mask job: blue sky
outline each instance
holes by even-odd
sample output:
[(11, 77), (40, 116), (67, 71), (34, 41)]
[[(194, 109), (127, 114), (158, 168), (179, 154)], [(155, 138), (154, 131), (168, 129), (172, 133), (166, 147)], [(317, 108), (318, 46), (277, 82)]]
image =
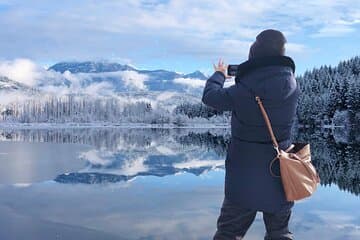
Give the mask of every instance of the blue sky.
[(198, 69), (207, 72), (212, 72), (212, 63), (222, 56), (227, 63), (239, 63), (246, 60), (249, 46), (261, 30), (272, 28), (283, 31), (288, 39), (287, 54), (295, 59), (299, 75), (306, 69), (326, 64), (333, 65), (360, 53), (360, 36), (359, 32), (360, 20), (360, 1), (337, 0), (329, 1), (248, 0), (219, 1), (201, 0), (196, 1), (184, 0), (169, 0), (165, 1), (155, 0), (100, 0), (55, 1), (31, 0), (0, 0), (0, 36), (2, 41), (0, 45), (0, 60), (11, 61), (20, 58), (27, 58), (41, 65), (49, 65), (59, 61), (80, 60), (106, 60), (131, 64), (139, 68), (154, 69), (162, 68), (182, 72), (191, 72)]

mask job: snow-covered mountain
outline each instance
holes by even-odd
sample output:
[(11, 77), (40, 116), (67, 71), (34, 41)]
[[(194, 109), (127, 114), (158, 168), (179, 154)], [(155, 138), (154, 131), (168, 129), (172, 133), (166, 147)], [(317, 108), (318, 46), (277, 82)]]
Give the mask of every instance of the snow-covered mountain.
[(48, 70), (52, 70), (63, 73), (67, 71), (74, 73), (100, 73), (107, 72), (130, 71), (135, 71), (139, 73), (144, 74), (150, 75), (153, 77), (162, 78), (166, 80), (172, 79), (180, 77), (187, 78), (194, 78), (204, 80), (208, 79), (202, 72), (198, 71), (188, 74), (183, 74), (171, 71), (163, 70), (139, 70), (131, 66), (127, 65), (123, 65), (118, 63), (104, 62), (98, 62), (86, 61), (84, 62), (59, 62), (48, 68)]
[(129, 70), (134, 70), (136, 69), (132, 67), (127, 65), (122, 65), (117, 63), (99, 62), (86, 61), (84, 62), (60, 62), (48, 68), (48, 70), (54, 70), (54, 71), (63, 73), (66, 71), (68, 71), (72, 73), (92, 73), (109, 72), (113, 72)]
[(85, 62), (60, 62), (48, 68), (49, 71), (53, 71), (65, 74), (64, 85), (68, 85), (70, 83), (65, 81), (67, 76), (70, 78), (76, 78), (82, 87), (86, 87), (92, 84), (106, 83), (111, 85), (117, 93), (131, 90), (146, 91), (173, 91), (199, 94), (200, 90), (204, 85), (207, 78), (202, 72), (198, 71), (188, 74), (184, 74), (172, 71), (162, 70), (140, 70), (128, 65), (122, 65), (118, 63), (102, 62), (95, 62), (87, 61)]
[(37, 90), (26, 85), (10, 79), (4, 76), (0, 76), (0, 91), (3, 93), (19, 92), (26, 93), (36, 93), (37, 91)]
[[(199, 71), (187, 74), (164, 70), (140, 70), (131, 66), (105, 62), (61, 62), (47, 69), (40, 67), (33, 66), (27, 74), (12, 76), (18, 81), (13, 81), (6, 77), (0, 78), (0, 90), (4, 89), (0, 104), (0, 108), (8, 110), (8, 114), (3, 118), (3, 122), (36, 123), (63, 123), (67, 122), (88, 123), (111, 123), (122, 124), (126, 123), (167, 124), (183, 125), (191, 121), (208, 123), (210, 114), (205, 114), (208, 109), (201, 105), (201, 96), (207, 77)], [(183, 110), (188, 107), (193, 112), (200, 113), (190, 116), (186, 115)], [(184, 106), (181, 111), (173, 112), (178, 106)], [(209, 116), (203, 118), (199, 116)]]

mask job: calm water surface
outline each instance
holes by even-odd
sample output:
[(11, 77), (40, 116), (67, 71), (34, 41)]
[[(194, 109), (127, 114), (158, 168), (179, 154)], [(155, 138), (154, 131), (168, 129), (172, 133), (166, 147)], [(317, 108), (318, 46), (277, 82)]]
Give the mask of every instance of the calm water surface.
[[(211, 239), (216, 227), (216, 222), (223, 198), (224, 176), (224, 161), (230, 134), (229, 129), (132, 129), (89, 128), (85, 129), (74, 129), (0, 130), (0, 239), (178, 239)], [(360, 239), (360, 150), (358, 142), (326, 133), (298, 133), (295, 140), (311, 142), (314, 163), (318, 169), (323, 183), (313, 197), (299, 202), (295, 206), (289, 227), (298, 239), (320, 239), (333, 240)], [(245, 239), (262, 239), (265, 231), (262, 220), (262, 216), (259, 212)]]

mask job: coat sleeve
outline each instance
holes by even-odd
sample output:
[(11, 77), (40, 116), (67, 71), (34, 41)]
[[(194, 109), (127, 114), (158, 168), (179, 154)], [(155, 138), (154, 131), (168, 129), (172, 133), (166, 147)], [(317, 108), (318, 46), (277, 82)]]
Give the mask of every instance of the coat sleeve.
[(234, 102), (232, 96), (233, 93), (236, 87), (235, 85), (229, 86), (231, 87), (223, 88), (223, 87), (225, 79), (225, 75), (221, 72), (220, 71), (216, 71), (207, 81), (203, 92), (202, 101), (204, 104), (214, 108), (217, 110), (228, 111), (230, 111), (234, 109)]

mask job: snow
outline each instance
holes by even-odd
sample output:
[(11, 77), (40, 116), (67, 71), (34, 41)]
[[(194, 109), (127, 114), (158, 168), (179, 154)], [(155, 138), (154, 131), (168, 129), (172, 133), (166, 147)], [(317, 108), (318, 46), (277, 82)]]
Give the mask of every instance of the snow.
[(199, 129), (201, 128), (205, 129), (209, 128), (230, 128), (230, 124), (213, 123), (203, 124), (205, 123), (194, 124), (196, 123), (189, 124), (185, 126), (178, 126), (174, 124), (154, 124), (132, 123), (124, 123), (120, 124), (108, 123), (102, 122), (104, 123), (0, 123), (0, 129), (49, 129), (53, 128), (57, 129), (66, 128), (166, 128), (186, 128), (184, 129), (193, 128)]
[(174, 167), (181, 169), (185, 169), (198, 168), (210, 166), (214, 168), (225, 165), (224, 164), (224, 160), (204, 160), (197, 159), (189, 161), (186, 162), (176, 163), (175, 162)]

